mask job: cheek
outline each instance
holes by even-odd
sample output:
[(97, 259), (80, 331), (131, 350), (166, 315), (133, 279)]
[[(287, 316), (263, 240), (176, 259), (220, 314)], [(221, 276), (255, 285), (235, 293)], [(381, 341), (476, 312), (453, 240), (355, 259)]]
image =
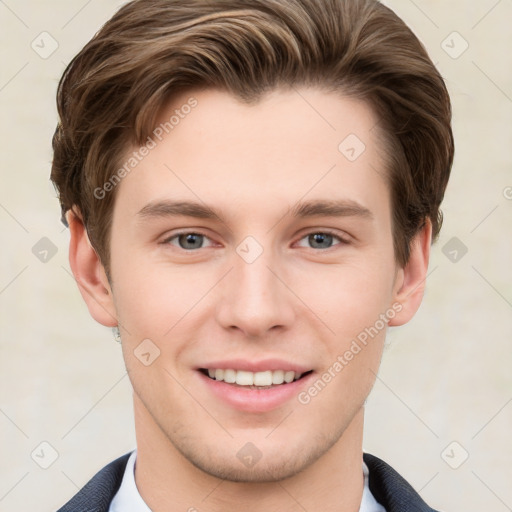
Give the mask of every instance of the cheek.
[(114, 282), (114, 297), (118, 316), (125, 325), (127, 331), (136, 333), (141, 336), (161, 338), (180, 321), (207, 290), (207, 283), (198, 282), (190, 270), (178, 267), (174, 268), (164, 265), (154, 265), (142, 258), (131, 257), (118, 264), (113, 274)]
[(293, 283), (293, 290), (303, 301), (311, 312), (324, 322), (331, 332), (335, 332), (335, 337), (341, 344), (357, 336), (362, 330), (375, 324), (390, 306), (393, 286), (393, 266), (389, 264), (384, 268), (382, 261), (369, 262), (361, 260), (345, 265), (331, 265), (323, 267), (319, 265), (314, 272), (297, 269), (295, 275), (290, 275), (289, 282)]

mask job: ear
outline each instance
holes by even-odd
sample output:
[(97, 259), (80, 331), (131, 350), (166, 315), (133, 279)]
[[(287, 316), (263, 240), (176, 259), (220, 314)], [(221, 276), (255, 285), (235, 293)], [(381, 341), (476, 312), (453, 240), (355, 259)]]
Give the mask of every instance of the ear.
[(411, 242), (410, 257), (405, 267), (398, 269), (394, 286), (394, 304), (399, 303), (402, 309), (396, 308), (397, 313), (394, 318), (389, 321), (388, 326), (397, 326), (402, 325), (410, 321), (419, 308), (423, 297), (429, 262), (432, 232), (432, 226), (431, 221), (427, 219), (424, 226)]
[(95, 250), (90, 243), (86, 229), (79, 214), (70, 210), (66, 214), (71, 236), (69, 250), (69, 258), (71, 269), (82, 296), (92, 317), (101, 324), (110, 327), (118, 326), (117, 316), (114, 304), (112, 291), (103, 266)]

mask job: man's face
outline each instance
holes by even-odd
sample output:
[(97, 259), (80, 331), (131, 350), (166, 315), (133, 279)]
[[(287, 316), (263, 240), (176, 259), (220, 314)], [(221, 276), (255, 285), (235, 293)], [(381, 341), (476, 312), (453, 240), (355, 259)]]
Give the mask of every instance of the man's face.
[[(259, 481), (291, 476), (326, 454), (358, 417), (377, 373), (385, 335), (382, 319), (394, 307), (402, 270), (396, 268), (393, 252), (390, 197), (374, 115), (368, 105), (313, 89), (274, 92), (253, 106), (243, 105), (227, 93), (211, 90), (194, 93), (198, 105), (159, 141), (118, 186), (111, 235), (111, 276), (115, 309), (122, 336), (125, 361), (134, 390), (138, 437), (156, 436), (202, 470), (225, 479)], [(162, 113), (163, 122), (193, 94), (187, 94)], [(210, 208), (217, 216), (199, 215)]]

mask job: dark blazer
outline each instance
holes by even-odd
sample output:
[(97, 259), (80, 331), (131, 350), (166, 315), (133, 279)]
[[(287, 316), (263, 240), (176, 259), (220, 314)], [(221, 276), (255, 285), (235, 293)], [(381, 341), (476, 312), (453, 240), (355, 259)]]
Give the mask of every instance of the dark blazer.
[[(426, 504), (411, 486), (390, 466), (375, 456), (368, 454), (364, 454), (364, 460), (369, 469), (369, 487), (376, 500), (384, 506), (387, 512), (437, 512)], [(107, 512), (113, 498), (120, 486), (124, 473), (126, 464), (130, 454), (126, 454), (109, 464), (98, 473), (65, 505), (57, 512)]]

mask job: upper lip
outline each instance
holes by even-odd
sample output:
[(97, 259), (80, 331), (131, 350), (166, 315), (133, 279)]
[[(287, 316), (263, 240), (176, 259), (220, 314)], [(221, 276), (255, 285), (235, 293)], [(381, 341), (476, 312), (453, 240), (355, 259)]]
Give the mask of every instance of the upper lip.
[(278, 359), (267, 359), (259, 361), (252, 361), (240, 359), (234, 359), (230, 360), (214, 361), (205, 364), (198, 367), (198, 369), (229, 369), (247, 371), (256, 373), (269, 370), (274, 371), (278, 370), (289, 371), (293, 371), (297, 373), (305, 373), (311, 370), (313, 368)]

